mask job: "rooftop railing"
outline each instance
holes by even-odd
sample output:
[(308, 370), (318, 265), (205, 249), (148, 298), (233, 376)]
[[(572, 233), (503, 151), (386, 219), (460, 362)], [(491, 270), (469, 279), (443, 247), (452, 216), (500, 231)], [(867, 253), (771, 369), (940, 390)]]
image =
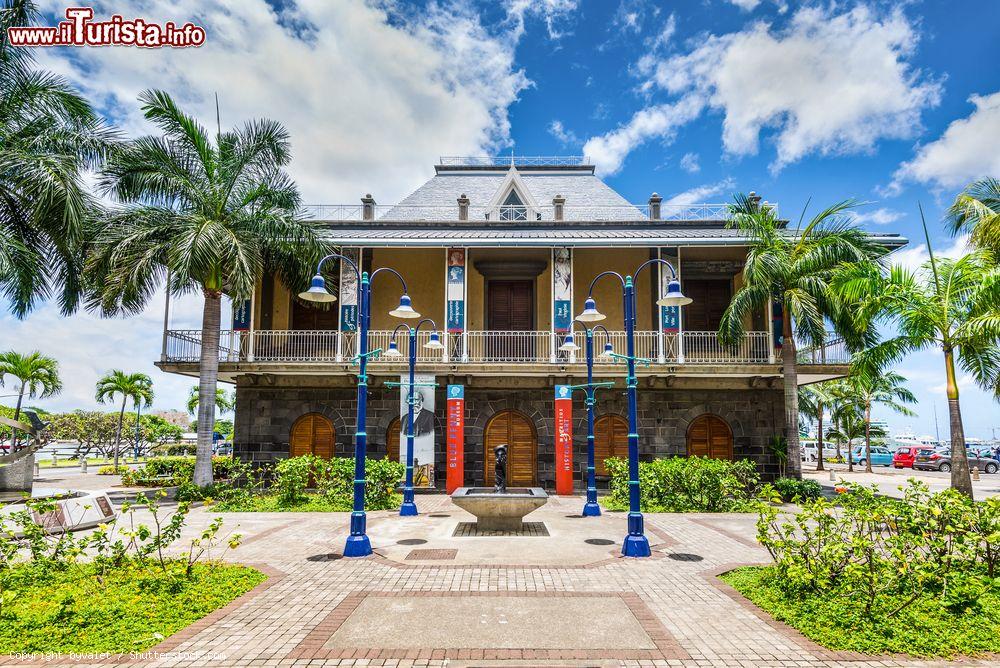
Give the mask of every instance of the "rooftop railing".
[(526, 166), (568, 166), (591, 165), (590, 159), (586, 156), (499, 156), (440, 156), (438, 165), (445, 166), (493, 167)]

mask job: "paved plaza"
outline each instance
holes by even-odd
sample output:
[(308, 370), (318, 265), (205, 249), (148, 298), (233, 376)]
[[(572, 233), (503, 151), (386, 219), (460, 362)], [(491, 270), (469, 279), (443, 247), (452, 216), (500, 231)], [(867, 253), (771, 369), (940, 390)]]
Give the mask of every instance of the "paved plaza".
[[(617, 556), (626, 523), (624, 513), (607, 513), (599, 518), (580, 518), (581, 497), (557, 497), (527, 519), (544, 524), (547, 535), (456, 537), (460, 523), (473, 520), (443, 495), (417, 496), (421, 516), (403, 519), (388, 511), (369, 514), (369, 531), (376, 554), (364, 559), (344, 559), (341, 554), (348, 523), (347, 513), (224, 513), (226, 529), (243, 533), (244, 545), (223, 558), (255, 565), (271, 577), (252, 592), (164, 641), (137, 665), (170, 666), (559, 666), (893, 666), (951, 665), (899, 657), (869, 657), (825, 650), (756, 610), (714, 576), (736, 565), (767, 561), (768, 555), (754, 543), (754, 515), (650, 514), (646, 526), (654, 551), (653, 558), (637, 560)], [(193, 510), (187, 532), (191, 536), (218, 514), (207, 507)], [(962, 660), (961, 665), (1000, 665), (996, 660)], [(136, 664), (127, 656), (93, 664)], [(59, 659), (43, 665), (62, 665)]]

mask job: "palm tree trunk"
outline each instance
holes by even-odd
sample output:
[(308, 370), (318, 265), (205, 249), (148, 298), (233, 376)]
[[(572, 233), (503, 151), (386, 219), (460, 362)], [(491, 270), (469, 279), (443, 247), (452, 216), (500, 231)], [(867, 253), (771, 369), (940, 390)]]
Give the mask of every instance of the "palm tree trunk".
[(870, 402), (866, 401), (864, 418), (865, 436), (865, 446), (866, 468), (866, 472), (872, 473), (870, 434)]
[(114, 453), (114, 469), (117, 474), (119, 464), (119, 459), (121, 435), (123, 424), (123, 417), (128, 396), (123, 394), (123, 401), (118, 421)]
[(959, 391), (955, 375), (953, 352), (949, 347), (944, 350), (945, 356), (947, 384), (947, 393), (950, 422), (951, 446), (951, 487), (970, 498), (974, 498), (972, 484), (968, 462), (959, 399)]
[(790, 311), (786, 308), (784, 312), (782, 350), (785, 414), (785, 429), (787, 448), (787, 469), (785, 474), (791, 477), (801, 479), (801, 455), (798, 422), (798, 401), (796, 349), (792, 332)]
[(824, 408), (823, 404), (820, 400), (817, 404), (818, 411), (817, 418), (817, 428), (818, 432), (817, 441), (818, 446), (817, 471), (822, 471), (825, 469), (824, 464), (824, 457), (823, 418), (823, 412)]
[(211, 462), (215, 413), (215, 404), (218, 375), (218, 364), (221, 311), (221, 291), (204, 289), (204, 303), (201, 345), (198, 415), (196, 458), (193, 482), (197, 486), (202, 487), (212, 484), (213, 480), (212, 461)]

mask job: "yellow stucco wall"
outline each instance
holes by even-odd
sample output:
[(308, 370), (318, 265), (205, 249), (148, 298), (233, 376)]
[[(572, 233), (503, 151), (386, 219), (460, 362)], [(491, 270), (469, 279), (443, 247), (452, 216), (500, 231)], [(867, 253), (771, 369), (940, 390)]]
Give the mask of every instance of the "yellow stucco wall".
[(491, 249), (474, 248), (469, 250), (467, 258), (467, 291), (468, 295), (467, 314), (467, 329), (473, 331), (486, 329), (486, 278), (474, 267), (477, 261), (539, 261), (546, 264), (545, 269), (535, 278), (535, 322), (537, 331), (548, 331), (551, 326), (551, 249)]
[[(629, 274), (650, 257), (650, 250), (646, 248), (627, 248), (623, 249), (575, 249), (573, 266), (574, 316), (582, 311), (591, 281), (602, 271), (612, 270), (624, 275)], [(620, 282), (613, 277), (602, 278), (595, 288), (593, 295), (599, 310), (608, 317), (601, 323), (610, 330), (624, 330), (622, 288)], [(636, 281), (637, 309), (636, 329), (641, 331), (654, 329), (651, 301), (651, 278), (655, 276), (655, 268), (646, 267)]]
[[(432, 318), (440, 329), (445, 326), (445, 282), (446, 276), (444, 248), (421, 249), (400, 249), (378, 248), (372, 251), (371, 273), (381, 267), (388, 266), (400, 272), (407, 284), (413, 308), (424, 317)], [(380, 275), (373, 285), (371, 311), (371, 330), (391, 330), (404, 321), (390, 316), (388, 312), (398, 306), (401, 289), (399, 282), (393, 277)]]
[(274, 330), (286, 330), (291, 328), (291, 301), (292, 295), (279, 278), (274, 279), (274, 304), (272, 326)]

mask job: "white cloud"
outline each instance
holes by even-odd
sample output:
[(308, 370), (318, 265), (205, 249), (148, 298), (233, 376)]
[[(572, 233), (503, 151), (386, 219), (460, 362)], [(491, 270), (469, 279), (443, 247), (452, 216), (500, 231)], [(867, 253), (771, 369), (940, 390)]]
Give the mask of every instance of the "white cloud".
[(1000, 151), (997, 146), (1000, 141), (1000, 91), (985, 96), (973, 95), (968, 100), (976, 107), (969, 116), (953, 121), (938, 139), (918, 148), (915, 157), (902, 165), (895, 175), (892, 188), (898, 191), (901, 182), (907, 180), (931, 183), (943, 188), (954, 188), (981, 177), (1000, 175)]
[[(898, 264), (915, 271), (930, 259), (926, 243), (902, 249), (891, 254), (890, 258), (894, 264)], [(957, 258), (972, 252), (973, 248), (970, 243), (970, 235), (964, 234), (952, 240), (951, 244), (943, 247), (934, 247), (935, 258)]]
[(550, 135), (557, 139), (563, 146), (579, 145), (580, 141), (577, 135), (571, 130), (565, 128), (560, 120), (552, 120), (547, 128)]
[(514, 37), (518, 38), (523, 34), (526, 15), (533, 14), (539, 16), (544, 20), (550, 39), (558, 39), (570, 33), (562, 28), (567, 19), (578, 8), (578, 0), (508, 0), (507, 7), (508, 17), (516, 25)]
[[(801, 7), (781, 29), (764, 21), (755, 22), (743, 31), (701, 39), (691, 52), (640, 64), (649, 74), (646, 91), (659, 89), (679, 98), (675, 106), (693, 97), (723, 114), (723, 143), (728, 153), (738, 156), (758, 153), (761, 131), (773, 131), (777, 155), (772, 167), (775, 171), (812, 153), (835, 154), (871, 151), (879, 139), (911, 138), (920, 128), (920, 111), (938, 103), (942, 87), (909, 64), (919, 34), (899, 9), (883, 16), (862, 4), (846, 12), (835, 14), (835, 8)], [(621, 128), (590, 140), (599, 146), (613, 135), (617, 140), (609, 171), (618, 169), (627, 153), (651, 138), (672, 136), (679, 124), (663, 123), (645, 132), (622, 134)], [(638, 112), (626, 127), (657, 110), (672, 106), (660, 103)]]
[(870, 223), (877, 225), (883, 225), (892, 223), (902, 218), (904, 214), (898, 211), (886, 208), (879, 208), (874, 210), (855, 213), (854, 220), (857, 224)]
[(689, 173), (696, 173), (700, 171), (699, 155), (697, 153), (689, 152), (682, 157), (679, 163), (682, 169)]
[(738, 7), (742, 10), (748, 12), (754, 10), (761, 2), (761, 0), (727, 0), (732, 4)]
[(711, 198), (730, 191), (734, 188), (736, 182), (731, 178), (727, 178), (722, 181), (711, 184), (705, 184), (674, 195), (664, 201), (664, 204), (676, 206), (706, 203)]

